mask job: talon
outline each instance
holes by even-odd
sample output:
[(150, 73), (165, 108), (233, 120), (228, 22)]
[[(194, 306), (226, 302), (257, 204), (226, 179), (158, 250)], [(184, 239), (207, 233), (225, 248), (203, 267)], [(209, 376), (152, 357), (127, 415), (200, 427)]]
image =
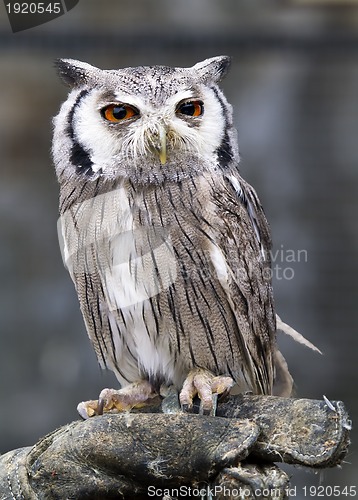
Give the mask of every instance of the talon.
[(143, 380), (130, 384), (122, 389), (117, 390), (111, 389), (103, 389), (100, 394), (98, 400), (93, 400), (79, 403), (77, 410), (80, 415), (83, 419), (87, 419), (96, 415), (101, 415), (105, 413), (117, 413), (123, 411), (131, 410), (133, 408), (140, 408), (153, 403), (153, 399), (158, 396), (148, 381)]
[(215, 376), (207, 370), (198, 368), (197, 368), (190, 371), (184, 382), (182, 389), (179, 396), (180, 401), (183, 411), (191, 411), (193, 407), (193, 400), (196, 395), (201, 400), (199, 414), (208, 415), (215, 413), (216, 407), (216, 401), (213, 401), (213, 394), (221, 394), (224, 396), (229, 393), (230, 389), (234, 385), (234, 381), (230, 377), (222, 376)]
[(188, 404), (182, 404), (181, 407), (182, 411), (186, 413), (190, 413), (190, 408)]
[(83, 402), (82, 402), (78, 404), (77, 409), (78, 412), (81, 417), (85, 420), (98, 414), (98, 401), (94, 400)]
[(200, 402), (199, 414), (208, 416), (209, 415), (215, 416), (217, 407), (218, 398), (218, 394), (217, 393), (213, 393), (215, 394), (212, 394), (212, 405), (210, 410), (206, 408), (202, 405), (202, 402)]
[(105, 407), (105, 402), (103, 398), (99, 397), (98, 401), (97, 410), (97, 414), (99, 415), (103, 415), (104, 405)]
[(199, 414), (201, 414), (205, 416), (209, 416), (212, 412), (211, 409), (208, 409), (202, 408), (200, 412), (199, 410)]

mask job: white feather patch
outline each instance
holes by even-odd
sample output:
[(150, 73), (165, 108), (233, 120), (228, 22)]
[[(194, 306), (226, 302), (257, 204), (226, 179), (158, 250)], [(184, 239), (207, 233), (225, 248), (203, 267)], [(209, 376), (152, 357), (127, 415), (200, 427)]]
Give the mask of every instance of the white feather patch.
[[(109, 359), (109, 364), (123, 387), (126, 383), (138, 380), (143, 372), (154, 377), (162, 377), (166, 380), (180, 387), (184, 379), (185, 374), (183, 369), (179, 363), (174, 363), (173, 357), (170, 353), (168, 339), (166, 336), (162, 337), (157, 337), (156, 325), (150, 311), (144, 320), (144, 313), (149, 307), (149, 303), (142, 303), (133, 305), (121, 310), (126, 323), (126, 326), (120, 335), (116, 316), (114, 312), (109, 312), (108, 315), (111, 325), (117, 358), (115, 363)], [(116, 363), (120, 367), (121, 373), (125, 374), (126, 380), (116, 370)], [(133, 355), (129, 355), (127, 348), (128, 348)]]
[(226, 260), (222, 252), (219, 247), (211, 243), (210, 246), (210, 256), (219, 280), (223, 284), (227, 286), (229, 279), (229, 272)]
[(177, 263), (169, 239), (156, 248), (146, 254), (138, 256), (136, 253), (136, 231), (127, 233), (124, 238), (121, 235), (110, 242), (113, 248), (113, 265), (105, 271), (105, 280), (104, 285), (108, 296), (107, 299), (111, 310), (125, 308), (134, 304), (140, 303), (156, 295), (162, 291), (167, 289), (175, 282), (177, 275)]
[(243, 193), (240, 182), (238, 180), (234, 175), (229, 175), (228, 178), (235, 190), (237, 194), (241, 199), (242, 197)]

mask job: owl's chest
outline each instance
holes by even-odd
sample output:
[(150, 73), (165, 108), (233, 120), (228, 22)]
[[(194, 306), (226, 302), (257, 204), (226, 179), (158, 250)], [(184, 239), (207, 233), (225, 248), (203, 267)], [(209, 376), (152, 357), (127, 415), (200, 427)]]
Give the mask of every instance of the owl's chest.
[(109, 210), (112, 221), (102, 225), (103, 233), (97, 242), (105, 251), (99, 252), (99, 261), (101, 261), (100, 255), (105, 254), (104, 265), (99, 265), (107, 302), (111, 309), (123, 309), (151, 298), (170, 287), (191, 268), (205, 265), (203, 260), (210, 242), (210, 238), (214, 238), (217, 231), (218, 221), (214, 206), (211, 201), (210, 192), (203, 194), (203, 190), (198, 190), (196, 185), (172, 185), (170, 186), (143, 190), (135, 193), (123, 189), (116, 195), (120, 197), (115, 202), (116, 209)]
[(133, 191), (123, 188), (107, 195), (98, 196), (81, 212), (77, 210), (77, 218), (73, 230), (73, 236), (80, 235), (77, 246), (84, 249), (78, 253), (78, 264), (81, 268), (77, 282), (82, 309), (88, 318), (90, 336), (93, 313), (98, 316), (97, 324), (99, 329), (110, 323), (111, 336), (106, 356), (107, 366), (120, 366), (126, 381), (135, 380), (144, 373), (181, 383), (187, 369), (194, 358), (204, 365), (208, 349), (205, 330), (215, 329), (218, 333), (225, 328), (234, 329), (232, 314), (224, 315), (222, 310), (225, 298), (220, 287), (217, 270), (213, 261), (213, 244), (222, 240), (221, 219), (217, 214), (212, 187), (197, 180), (195, 183)]
[[(117, 205), (117, 224), (113, 224), (112, 229), (105, 244), (108, 257), (106, 265), (99, 265), (102, 286), (109, 311), (122, 344), (117, 351), (123, 353), (121, 364), (129, 379), (136, 377), (135, 370), (139, 367), (145, 373), (180, 384), (184, 376), (184, 370), (181, 362), (174, 361), (173, 352), (169, 345), (171, 334), (176, 329), (177, 317), (176, 311), (190, 309), (188, 302), (190, 284), (199, 278), (201, 268), (205, 268), (205, 238), (202, 232), (204, 224), (202, 219), (207, 220), (190, 193), (183, 197), (183, 189), (180, 193), (172, 189), (169, 195), (160, 190), (138, 193), (136, 197), (131, 193), (121, 192), (122, 196), (126, 193), (126, 200)], [(126, 355), (127, 349), (134, 358), (133, 375), (131, 375), (130, 356)]]

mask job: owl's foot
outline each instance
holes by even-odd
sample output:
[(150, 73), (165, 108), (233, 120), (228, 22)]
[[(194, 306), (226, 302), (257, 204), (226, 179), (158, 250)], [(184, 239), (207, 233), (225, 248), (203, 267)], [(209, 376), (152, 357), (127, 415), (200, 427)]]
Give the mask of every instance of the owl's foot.
[(154, 390), (151, 384), (148, 381), (143, 380), (135, 382), (119, 390), (111, 389), (106, 388), (102, 390), (98, 400), (92, 400), (79, 403), (77, 410), (81, 417), (85, 419), (96, 415), (100, 415), (104, 413), (117, 413), (130, 410), (133, 408), (140, 408), (152, 403), (153, 398), (157, 397), (159, 395)]
[(195, 396), (198, 396), (201, 401), (200, 406), (200, 412), (205, 415), (208, 415), (215, 412), (213, 397), (216, 395), (227, 395), (234, 384), (232, 377), (222, 376), (215, 376), (210, 372), (204, 369), (197, 368), (190, 371), (184, 382), (182, 389), (179, 395), (180, 403), (184, 411), (191, 411), (193, 407), (193, 400)]

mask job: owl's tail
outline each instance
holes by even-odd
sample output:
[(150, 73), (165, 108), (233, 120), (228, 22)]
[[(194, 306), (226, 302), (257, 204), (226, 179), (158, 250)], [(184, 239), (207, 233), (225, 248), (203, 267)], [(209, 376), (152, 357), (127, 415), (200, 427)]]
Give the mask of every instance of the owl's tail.
[(280, 317), (276, 314), (276, 320), (277, 330), (281, 331), (292, 338), (297, 342), (304, 345), (309, 348), (319, 353), (319, 355), (323, 353), (313, 344), (302, 335), (289, 325), (283, 322)]
[[(288, 368), (286, 360), (280, 351), (277, 348), (274, 355), (275, 372), (275, 376), (273, 394), (278, 396), (289, 397), (292, 395), (294, 382)], [(321, 354), (323, 353), (302, 335), (289, 325), (283, 322), (280, 317), (276, 315), (277, 330), (281, 331), (292, 338), (297, 342)]]

